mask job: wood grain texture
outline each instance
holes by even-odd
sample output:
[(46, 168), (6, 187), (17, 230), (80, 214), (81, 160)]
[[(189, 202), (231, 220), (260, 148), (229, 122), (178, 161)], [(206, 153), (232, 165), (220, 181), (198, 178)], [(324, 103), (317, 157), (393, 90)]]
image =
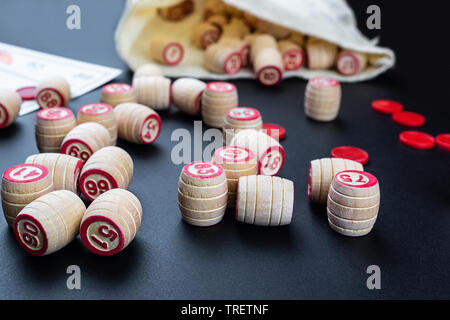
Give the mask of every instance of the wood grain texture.
[(201, 97), (206, 86), (204, 82), (196, 79), (190, 78), (179, 78), (173, 83), (172, 88), (172, 97), (173, 103), (177, 108), (183, 112), (188, 114), (197, 115), (201, 114)]
[(135, 103), (126, 103), (120, 105), (115, 108), (115, 112), (118, 124), (118, 129), (119, 137), (130, 142), (140, 144), (151, 144), (158, 138), (161, 130), (161, 118), (155, 111), (143, 105)]
[(240, 178), (237, 192), (236, 211), (236, 219), (241, 222), (262, 226), (281, 226), (291, 224), (294, 204), (294, 185), (292, 181), (276, 177), (255, 175), (253, 176), (245, 176)]
[(40, 81), (37, 87), (36, 92), (36, 100), (40, 107), (43, 108), (64, 107), (69, 103), (71, 96), (70, 85), (64, 77), (54, 75), (45, 78)]
[(155, 64), (151, 63), (146, 63), (137, 68), (133, 75), (133, 83), (137, 78), (141, 77), (154, 76), (163, 76), (163, 72), (159, 66)]
[(62, 190), (58, 191), (54, 191), (39, 198), (27, 205), (20, 213), (15, 220), (14, 229), (15, 235), (17, 240), (24, 250), (33, 255), (41, 256), (50, 254), (59, 250), (68, 244), (75, 238), (78, 233), (81, 220), (86, 210), (84, 203), (79, 197), (70, 191)]
[(134, 80), (133, 85), (135, 91), (136, 97), (136, 101), (140, 104), (144, 105), (151, 108), (155, 110), (164, 110), (170, 108), (171, 98), (171, 80), (167, 78), (163, 77), (140, 77)]
[(82, 161), (78, 158), (63, 154), (55, 153), (42, 153), (29, 156), (25, 161), (26, 164), (38, 164), (47, 168), (51, 174), (55, 191), (56, 190), (67, 190), (78, 194), (78, 181), (83, 165)]
[(70, 155), (80, 159), (84, 163), (97, 151), (111, 144), (111, 137), (107, 129), (101, 124), (94, 122), (87, 122), (78, 125), (74, 128), (66, 135), (61, 144), (61, 153)]
[(258, 162), (258, 170), (259, 174), (270, 175), (275, 175), (280, 171), (284, 164), (285, 158), (285, 153), (283, 148), (278, 141), (261, 131), (247, 129), (239, 132), (234, 136), (230, 144), (232, 146), (236, 146), (250, 150), (257, 156)]
[(129, 191), (121, 189), (114, 189), (106, 192), (97, 198), (88, 208), (82, 219), (80, 229), (80, 235), (83, 242), (88, 249), (99, 255), (107, 256), (116, 254), (125, 249), (135, 237), (140, 227), (142, 219), (143, 211), (141, 204), (137, 197)]
[(317, 78), (309, 80), (305, 93), (305, 112), (307, 116), (317, 121), (321, 121), (325, 122), (332, 121), (337, 118), (340, 108), (342, 94), (340, 85), (336, 80), (327, 78)]
[(308, 174), (309, 174), (308, 181), (308, 196), (310, 201), (323, 204), (326, 204), (329, 190), (333, 178), (338, 172), (348, 170), (364, 170), (363, 166), (357, 162), (352, 160), (337, 158), (323, 158), (321, 159), (313, 160), (310, 162)]
[(228, 197), (228, 187), (226, 177), (223, 168), (211, 162), (196, 162), (186, 165), (182, 170), (178, 185), (178, 203), (182, 218), (186, 222), (198, 226), (210, 226), (221, 221), (227, 207)]
[(77, 117), (77, 123), (82, 124), (88, 122), (95, 122), (100, 124), (104, 126), (108, 131), (110, 135), (110, 141), (109, 145), (114, 146), (117, 140), (118, 134), (117, 122), (113, 108), (110, 105), (98, 103), (99, 104), (90, 104), (82, 106), (79, 110)]
[(56, 152), (60, 152), (61, 144), (65, 137), (76, 125), (76, 121), (75, 117), (70, 109), (61, 107), (44, 109), (38, 112), (35, 127), (35, 133), (36, 143), (39, 151), (45, 153)]
[(136, 102), (135, 92), (132, 86), (124, 83), (114, 83), (103, 86), (101, 96), (100, 102), (111, 105), (114, 109), (118, 105), (123, 103), (127, 103)]
[(206, 124), (212, 127), (222, 128), (228, 111), (238, 106), (238, 93), (235, 86), (226, 82), (210, 82), (206, 87), (202, 96), (202, 106), (201, 110), (203, 119)]
[(118, 188), (123, 189), (127, 188), (132, 178), (134, 166), (132, 159), (128, 153), (119, 147), (110, 146), (102, 149), (93, 154), (85, 164), (81, 173), (79, 183), (81, 192), (90, 200), (92, 201), (109, 190)]

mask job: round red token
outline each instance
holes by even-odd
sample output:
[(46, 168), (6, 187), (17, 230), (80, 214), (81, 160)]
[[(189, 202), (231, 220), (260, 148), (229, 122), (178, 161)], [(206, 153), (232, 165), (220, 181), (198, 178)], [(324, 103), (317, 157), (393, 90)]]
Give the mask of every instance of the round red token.
[(397, 102), (389, 100), (377, 100), (372, 102), (372, 108), (376, 111), (380, 113), (387, 114), (393, 114), (397, 112), (399, 112), (403, 110), (403, 105)]
[(436, 143), (439, 148), (448, 151), (450, 151), (450, 134), (441, 134), (436, 137)]
[(401, 125), (411, 127), (418, 127), (423, 126), (426, 120), (425, 117), (415, 112), (401, 111), (402, 112), (398, 112), (394, 113), (392, 117), (393, 121)]
[(365, 151), (362, 149), (354, 147), (348, 146), (342, 146), (334, 148), (331, 152), (331, 156), (334, 158), (341, 158), (356, 161), (364, 165), (368, 163), (369, 158), (369, 154)]
[(284, 139), (286, 134), (286, 130), (281, 126), (276, 124), (270, 123), (264, 123), (262, 127), (263, 130), (265, 130), (266, 134), (270, 136), (275, 139), (280, 140)]
[(21, 96), (22, 100), (26, 101), (27, 100), (35, 100), (37, 92), (37, 87), (35, 86), (30, 86), (26, 87), (23, 87), (16, 90), (19, 95)]
[(433, 148), (435, 144), (435, 138), (430, 135), (422, 132), (414, 131), (405, 131), (400, 134), (399, 138), (401, 143), (411, 148), (424, 150)]

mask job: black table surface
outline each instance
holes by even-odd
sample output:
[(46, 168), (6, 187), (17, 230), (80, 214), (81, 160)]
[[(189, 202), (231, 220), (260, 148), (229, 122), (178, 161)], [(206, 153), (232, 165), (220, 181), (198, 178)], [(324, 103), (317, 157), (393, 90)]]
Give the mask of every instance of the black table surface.
[[(196, 228), (182, 222), (177, 205), (177, 180), (182, 166), (171, 163), (171, 152), (176, 142), (170, 140), (174, 129), (185, 128), (193, 132), (194, 120), (173, 109), (163, 114), (163, 129), (157, 142), (150, 146), (137, 146), (119, 140), (119, 145), (132, 155), (135, 165), (135, 174), (129, 189), (139, 197), (144, 207), (143, 223), (136, 238), (126, 250), (116, 256), (105, 258), (90, 253), (78, 238), (60, 252), (44, 257), (32, 257), (21, 250), (4, 220), (0, 218), (0, 299), (347, 299), (450, 298), (450, 178), (450, 153), (437, 149), (426, 151), (411, 150), (399, 143), (398, 136), (405, 128), (393, 123), (389, 117), (372, 112), (370, 105), (374, 99), (392, 99), (402, 101), (408, 110), (422, 112), (428, 120), (423, 130), (434, 135), (450, 131), (447, 51), (438, 48), (445, 39), (437, 31), (445, 11), (421, 1), (409, 1), (406, 8), (403, 2), (351, 1), (361, 26), (365, 27), (366, 9), (369, 4), (379, 4), (382, 10), (382, 30), (364, 31), (370, 37), (381, 36), (381, 44), (393, 48), (399, 57), (397, 67), (375, 80), (356, 84), (344, 84), (342, 107), (338, 120), (323, 124), (307, 120), (302, 108), (306, 81), (292, 78), (273, 88), (266, 88), (251, 80), (234, 81), (240, 93), (240, 104), (259, 108), (266, 121), (282, 124), (287, 129), (287, 137), (282, 143), (287, 153), (287, 160), (279, 176), (294, 180), (296, 188), (294, 216), (291, 226), (276, 228), (260, 228), (237, 223), (230, 212), (221, 224), (208, 228)], [(82, 30), (71, 31), (66, 28), (66, 9), (73, 1), (50, 1), (2, 0), (0, 6), (0, 41), (84, 61), (122, 68), (125, 72), (116, 80), (130, 82), (131, 74), (114, 50), (113, 32), (125, 3), (120, 0), (76, 1), (82, 11)], [(341, 145), (354, 145), (369, 151), (370, 161), (365, 169), (379, 177), (381, 188), (381, 207), (378, 221), (370, 235), (356, 239), (340, 236), (328, 227), (325, 207), (310, 204), (306, 197), (307, 169), (310, 160), (329, 156), (331, 148)], [(34, 139), (35, 112), (20, 118), (13, 126), (0, 132), (0, 171), (23, 162), (27, 156), (37, 152)], [(81, 290), (67, 290), (66, 267), (77, 264), (81, 270)], [(381, 290), (368, 290), (366, 268), (377, 264), (381, 270)], [(97, 90), (70, 102), (69, 107), (74, 111), (84, 104), (98, 101), (101, 92)]]

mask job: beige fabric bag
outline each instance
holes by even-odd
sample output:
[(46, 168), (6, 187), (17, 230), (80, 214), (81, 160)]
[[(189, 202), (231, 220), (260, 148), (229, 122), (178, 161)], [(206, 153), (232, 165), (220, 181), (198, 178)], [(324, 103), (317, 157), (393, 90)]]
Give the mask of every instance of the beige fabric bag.
[[(284, 78), (293, 77), (310, 78), (316, 76), (331, 76), (341, 81), (352, 82), (367, 80), (376, 77), (395, 65), (395, 55), (393, 51), (387, 48), (378, 47), (375, 42), (368, 39), (358, 30), (353, 12), (344, 0), (222, 0), (225, 2), (265, 20), (302, 33), (324, 39), (337, 44), (341, 47), (370, 54), (376, 62), (361, 73), (353, 76), (344, 76), (333, 70), (309, 70), (304, 67), (297, 71), (285, 72)], [(126, 7), (115, 34), (116, 48), (121, 58), (134, 70), (139, 66), (150, 61), (149, 54), (149, 43), (153, 36), (161, 33), (175, 36), (185, 47), (185, 56), (182, 62), (176, 66), (162, 66), (165, 76), (178, 77), (184, 76), (209, 79), (256, 78), (251, 69), (242, 69), (239, 73), (232, 75), (224, 75), (212, 73), (203, 68), (203, 52), (192, 45), (190, 41), (193, 27), (202, 20), (202, 8), (205, 0), (195, 0), (195, 12), (179, 22), (166, 21), (158, 15), (157, 8), (175, 5), (182, 0), (128, 0)]]

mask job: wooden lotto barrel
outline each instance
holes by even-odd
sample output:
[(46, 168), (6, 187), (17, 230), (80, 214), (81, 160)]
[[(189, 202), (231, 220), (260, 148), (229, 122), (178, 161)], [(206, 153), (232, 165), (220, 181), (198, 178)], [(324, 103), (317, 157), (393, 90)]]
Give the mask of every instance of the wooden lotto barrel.
[(80, 236), (85, 246), (91, 251), (96, 254), (104, 256), (109, 256), (119, 253), (127, 247), (135, 237), (138, 230), (141, 224), (143, 211), (141, 204), (137, 197), (129, 191), (121, 189), (113, 189), (104, 193), (94, 200), (85, 213), (81, 221)]
[(61, 144), (61, 153), (70, 155), (80, 159), (85, 163), (95, 152), (109, 145), (110, 145), (111, 139), (110, 135), (107, 129), (99, 123), (93, 122), (86, 122), (75, 127), (67, 134)]
[(335, 79), (323, 77), (317, 77), (309, 80), (306, 87), (305, 98), (305, 114), (312, 119), (317, 121), (326, 122), (335, 120), (337, 117), (340, 109), (342, 92), (340, 83)]
[(294, 198), (294, 184), (292, 181), (277, 177), (252, 175), (254, 176), (244, 176), (239, 179), (237, 194), (236, 211), (236, 220), (244, 223), (262, 226), (281, 226), (290, 224), (293, 216)]
[(12, 227), (14, 220), (20, 211), (28, 204), (41, 196), (46, 194), (54, 190), (51, 173), (47, 168), (41, 165), (33, 164), (22, 164), (11, 167), (2, 174), (2, 181), (1, 196), (3, 212), (6, 220), (9, 226)]
[(310, 201), (323, 204), (327, 203), (327, 198), (330, 186), (334, 176), (340, 171), (353, 170), (364, 171), (363, 165), (355, 161), (341, 158), (323, 158), (321, 159), (317, 159), (310, 162), (308, 170), (308, 185), (307, 194)]
[(66, 246), (77, 236), (81, 220), (86, 210), (84, 203), (77, 195), (69, 191), (61, 190), (49, 193), (28, 204), (20, 213), (17, 217), (14, 224), (14, 232), (17, 240), (24, 250), (32, 255), (41, 256), (50, 254), (55, 252)]
[(78, 194), (78, 181), (81, 170), (83, 166), (83, 162), (78, 158), (63, 154), (57, 153), (42, 153), (29, 156), (24, 163), (29, 164), (37, 164), (45, 167), (51, 172), (54, 188), (54, 190), (67, 190)]
[(202, 109), (201, 107), (203, 121), (211, 127), (222, 128), (227, 114), (230, 109), (237, 107), (238, 103), (238, 95), (237, 88), (233, 84), (226, 82), (211, 82), (207, 84), (202, 96)]
[(76, 125), (76, 121), (75, 117), (70, 109), (61, 107), (44, 109), (38, 112), (35, 127), (35, 134), (37, 146), (40, 152), (49, 153), (60, 153), (61, 144), (65, 137)]
[(284, 149), (277, 140), (269, 136), (264, 132), (251, 129), (248, 129), (237, 132), (231, 141), (230, 145), (248, 149), (252, 151), (256, 156), (258, 160), (258, 171), (260, 175), (267, 175), (272, 176), (277, 175), (284, 165), (285, 159), (285, 153)]
[(161, 130), (161, 118), (155, 111), (143, 105), (135, 103), (125, 103), (127, 104), (122, 104), (116, 107), (115, 111), (118, 124), (118, 129), (119, 137), (132, 143), (143, 144), (151, 144), (158, 138)]
[(58, 76), (50, 76), (41, 80), (38, 85), (36, 91), (36, 100), (39, 105), (43, 109), (47, 108), (60, 107), (65, 107), (69, 103), (71, 94), (70, 89), (70, 85), (64, 77)]
[(110, 135), (110, 141), (109, 145), (115, 145), (117, 140), (118, 135), (117, 122), (115, 115), (114, 110), (110, 105), (106, 104), (98, 103), (84, 105), (80, 108), (77, 116), (77, 120), (78, 124), (89, 122), (95, 122), (100, 124), (104, 126), (108, 131)]
[(229, 110), (223, 124), (223, 132), (226, 145), (230, 145), (232, 140), (236, 133), (243, 130), (248, 129), (260, 130), (262, 128), (263, 122), (260, 112), (256, 109), (247, 107), (237, 107)]
[(132, 86), (124, 83), (114, 83), (103, 86), (101, 94), (101, 102), (107, 104), (111, 105), (113, 108), (122, 103), (136, 102), (135, 92)]
[(258, 174), (258, 169), (256, 157), (251, 150), (233, 146), (226, 146), (216, 150), (211, 161), (214, 163), (219, 164), (224, 169), (228, 184), (228, 207), (234, 208), (236, 203), (236, 195), (239, 178), (243, 176), (254, 175)]
[(228, 188), (226, 176), (222, 167), (211, 162), (203, 161), (189, 163), (183, 168), (179, 178), (178, 189), (178, 203), (182, 218), (187, 223), (197, 226), (211, 226), (220, 222), (223, 218), (227, 207), (228, 195)]
[(343, 235), (353, 237), (358, 237), (366, 235), (371, 232), (377, 219), (380, 205), (380, 193), (379, 184), (377, 178), (371, 174), (367, 172), (355, 170), (345, 170), (337, 173), (334, 177), (330, 187), (327, 199), (327, 208), (328, 222), (331, 229)]
[(201, 98), (206, 85), (203, 81), (191, 78), (179, 78), (173, 83), (172, 88), (172, 97), (174, 105), (180, 110), (188, 114), (197, 115), (201, 115)]
[(110, 146), (101, 149), (92, 155), (84, 166), (80, 175), (79, 185), (82, 193), (88, 200), (92, 201), (104, 193), (109, 190), (118, 188), (123, 189), (127, 188), (133, 176), (133, 161), (129, 154), (119, 147)]

